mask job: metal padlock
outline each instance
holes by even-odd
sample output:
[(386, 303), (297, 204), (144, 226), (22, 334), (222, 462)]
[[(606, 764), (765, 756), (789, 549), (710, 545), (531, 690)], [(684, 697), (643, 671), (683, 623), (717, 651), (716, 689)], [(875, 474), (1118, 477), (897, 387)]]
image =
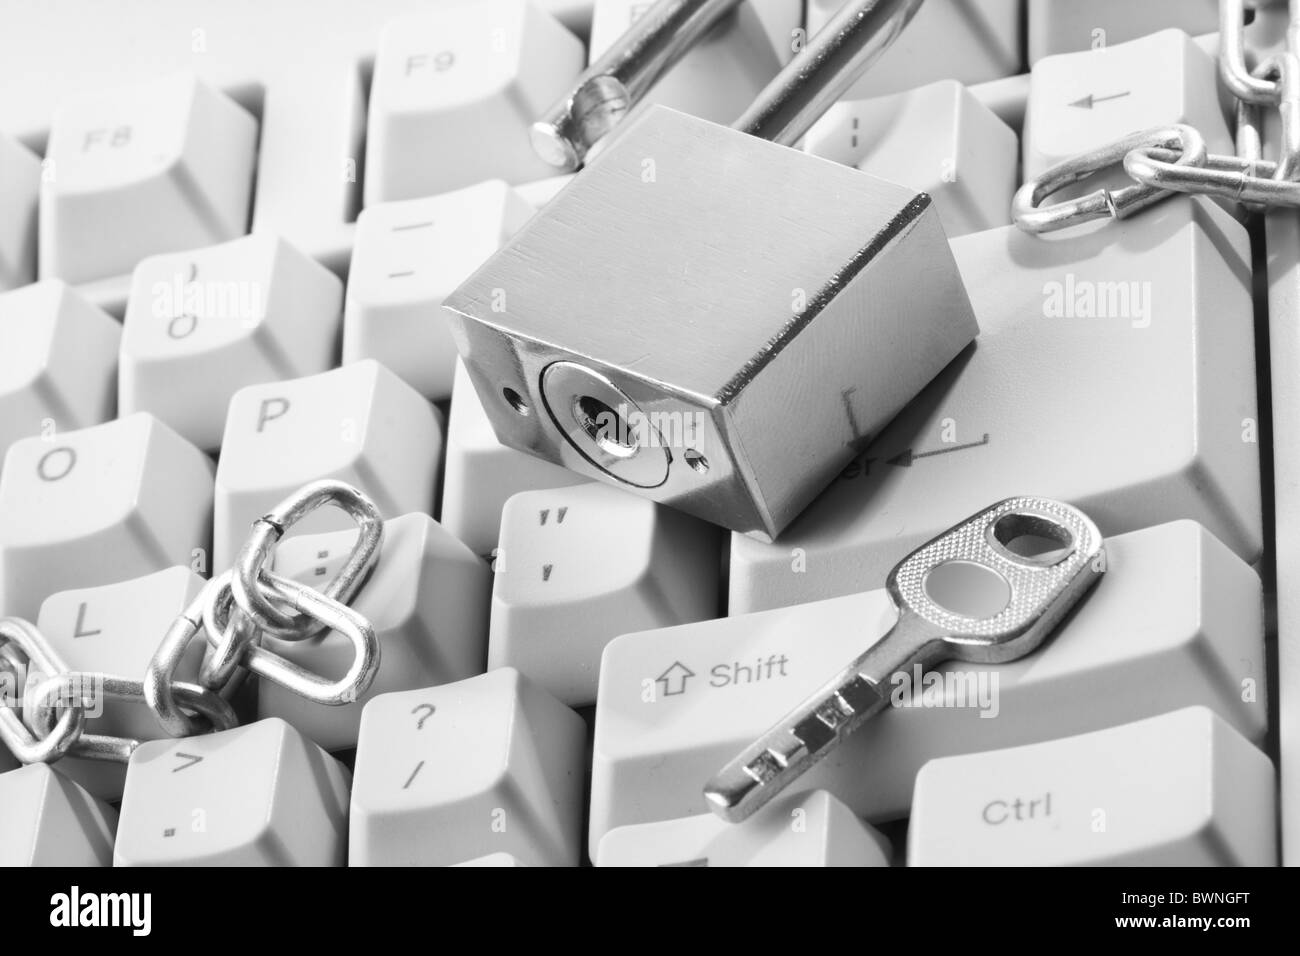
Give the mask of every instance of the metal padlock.
[(920, 0), (853, 0), (783, 70), (731, 130), (660, 106), (625, 127), (570, 184), (444, 302), (462, 356), (499, 441), (726, 527), (768, 540), (776, 536), (880, 429), (977, 335), (976, 320), (930, 196), (788, 148), (904, 27)]

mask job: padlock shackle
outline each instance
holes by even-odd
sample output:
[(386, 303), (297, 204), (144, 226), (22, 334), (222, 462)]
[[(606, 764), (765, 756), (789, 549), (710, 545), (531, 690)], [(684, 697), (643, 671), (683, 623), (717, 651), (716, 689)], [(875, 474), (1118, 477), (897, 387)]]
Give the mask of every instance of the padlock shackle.
[(562, 170), (577, 170), (590, 150), (623, 119), (664, 72), (681, 59), (714, 25), (739, 4), (740, 0), (660, 0), (636, 20), (597, 61), (584, 71), (570, 90), (531, 126), (530, 134), (534, 150), (544, 161)]
[(923, 0), (849, 0), (764, 89), (740, 118), (733, 124), (733, 128), (782, 145), (793, 146), (809, 129), (893, 43), (915, 14)]
[[(739, 4), (740, 0), (659, 0), (622, 35), (530, 129), (534, 150), (543, 160), (561, 170), (574, 171), (582, 165), (590, 149), (615, 128), (661, 76)], [(792, 145), (852, 84), (888, 48), (911, 19), (922, 0), (849, 0), (761, 92), (733, 127), (780, 144)]]

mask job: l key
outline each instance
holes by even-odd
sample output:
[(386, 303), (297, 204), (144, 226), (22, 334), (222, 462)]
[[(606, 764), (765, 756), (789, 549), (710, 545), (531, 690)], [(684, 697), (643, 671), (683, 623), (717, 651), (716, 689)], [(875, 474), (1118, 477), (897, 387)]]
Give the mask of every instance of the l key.
[(1071, 506), (1043, 497), (1008, 498), (965, 520), (914, 551), (890, 572), (885, 586), (900, 615), (889, 632), (722, 769), (705, 787), (705, 797), (712, 811), (732, 822), (744, 820), (778, 794), (871, 716), (889, 706), (891, 675), (951, 659), (1000, 664), (1033, 652), (1105, 570), (1101, 534), (1089, 518)]

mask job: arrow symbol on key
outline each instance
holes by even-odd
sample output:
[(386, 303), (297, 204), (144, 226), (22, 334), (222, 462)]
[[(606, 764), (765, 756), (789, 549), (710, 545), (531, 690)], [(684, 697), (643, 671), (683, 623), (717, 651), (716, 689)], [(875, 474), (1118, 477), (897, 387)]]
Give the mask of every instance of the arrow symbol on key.
[(181, 752), (177, 752), (175, 756), (187, 762), (173, 768), (172, 772), (175, 773), (188, 768), (202, 761), (204, 758), (200, 756)]
[(904, 467), (910, 467), (914, 461), (918, 459), (932, 457), (971, 448), (983, 446), (989, 444), (989, 434), (985, 433), (980, 441), (953, 445), (933, 450), (917, 453), (909, 449), (887, 460), (888, 464)]
[(1131, 91), (1124, 91), (1124, 92), (1103, 96), (1096, 96), (1089, 94), (1079, 99), (1068, 104), (1073, 107), (1091, 110), (1095, 104), (1109, 101), (1129, 96)]
[(686, 692), (686, 684), (689, 678), (696, 674), (680, 661), (674, 661), (663, 673), (656, 678), (656, 683), (662, 685), (662, 696), (675, 696)]

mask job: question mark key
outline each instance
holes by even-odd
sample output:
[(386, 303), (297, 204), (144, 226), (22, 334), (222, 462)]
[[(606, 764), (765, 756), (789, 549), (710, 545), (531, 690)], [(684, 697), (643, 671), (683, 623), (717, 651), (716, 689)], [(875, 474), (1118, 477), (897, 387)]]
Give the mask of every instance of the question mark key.
[(500, 668), (485, 674), (430, 688), (377, 695), (365, 705), (362, 715), (352, 791), (349, 860), (352, 865), (447, 865), (504, 852), (529, 866), (574, 866), (578, 864), (582, 811), (586, 726), (582, 718), (539, 685), (512, 668)]

